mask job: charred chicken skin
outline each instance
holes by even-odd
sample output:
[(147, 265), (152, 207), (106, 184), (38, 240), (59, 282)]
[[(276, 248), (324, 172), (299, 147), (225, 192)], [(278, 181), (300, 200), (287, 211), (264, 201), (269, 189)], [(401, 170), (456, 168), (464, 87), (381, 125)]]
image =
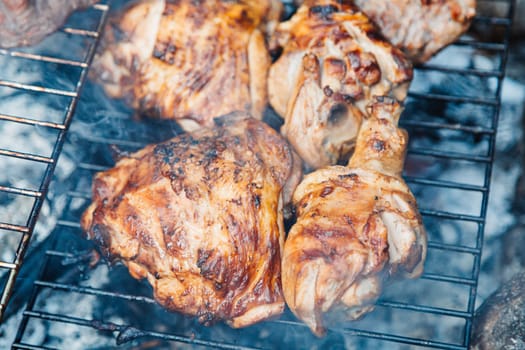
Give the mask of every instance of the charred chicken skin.
[(203, 126), (213, 127), (213, 118), (238, 110), (249, 112), (259, 120), (267, 103), (266, 85), (270, 59), (264, 35), (272, 31), (280, 16), (282, 5), (279, 0), (249, 0), (237, 1), (215, 0), (194, 1), (190, 0), (167, 1), (161, 0), (142, 0), (133, 2), (118, 16), (111, 19), (99, 53), (95, 58), (91, 76), (100, 82), (109, 96), (116, 98), (124, 98), (143, 114), (164, 119), (177, 119), (186, 131), (191, 131)]
[(476, 13), (476, 0), (393, 0), (389, 1), (377, 0), (354, 0), (355, 4), (378, 26), (382, 33), (391, 43), (399, 48), (412, 60), (419, 63), (425, 62), (442, 49), (454, 41), (460, 36), (467, 31)]
[(81, 224), (88, 238), (95, 241), (108, 259), (121, 261), (127, 266), (132, 276), (138, 279), (146, 278), (153, 287), (155, 299), (167, 309), (195, 316), (205, 325), (221, 319), (233, 327), (243, 327), (281, 313), (285, 307), (281, 284), (281, 257), (284, 234), (282, 211), (282, 191), (291, 174), (293, 158), (289, 147), (284, 139), (266, 124), (241, 113), (218, 119), (215, 127), (181, 135), (163, 143), (149, 146), (117, 162), (114, 168), (96, 175), (93, 186), (93, 201), (82, 216)]
[(33, 45), (43, 40), (46, 36), (55, 31), (61, 26), (72, 12), (80, 8), (85, 8), (97, 2), (96, 0), (0, 0), (0, 47), (4, 48), (8, 48)]
[(283, 48), (282, 56), (270, 67), (268, 86), (270, 104), (285, 121), (281, 131), (306, 163), (313, 168), (347, 161), (355, 145), (358, 130), (366, 107), (374, 95), (391, 96), (401, 101), (405, 99), (412, 76), (412, 66), (400, 51), (381, 38), (374, 26), (363, 13), (350, 3), (330, 0), (306, 1), (291, 19), (278, 25), (272, 45)]
[(387, 98), (380, 98), (371, 105), (369, 114), (364, 118), (355, 151), (347, 167), (338, 165), (323, 168), (306, 175), (295, 191), (293, 201), (297, 210), (297, 221), (290, 230), (284, 249), (282, 265), (283, 290), (287, 304), (296, 316), (305, 322), (316, 335), (321, 336), (325, 331), (325, 324), (336, 319), (355, 319), (373, 309), (373, 304), (380, 294), (384, 281), (391, 276), (399, 275), (412, 278), (418, 277), (422, 273), (426, 252), (426, 233), (413, 195), (401, 177), (407, 141), (405, 132), (396, 127), (401, 109), (396, 102)]

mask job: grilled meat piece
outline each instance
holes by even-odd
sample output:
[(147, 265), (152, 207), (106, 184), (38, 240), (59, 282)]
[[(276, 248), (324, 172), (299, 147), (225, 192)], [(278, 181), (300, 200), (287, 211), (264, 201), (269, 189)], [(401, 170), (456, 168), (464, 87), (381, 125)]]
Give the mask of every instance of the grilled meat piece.
[(218, 119), (216, 127), (178, 136), (166, 142), (149, 146), (119, 161), (114, 168), (96, 175), (93, 186), (93, 201), (83, 215), (81, 224), (89, 239), (94, 240), (107, 258), (123, 261), (134, 278), (146, 278), (153, 287), (156, 300), (169, 310), (196, 316), (205, 324), (218, 320), (224, 320), (233, 327), (243, 327), (281, 313), (284, 307), (280, 268), (284, 233), (282, 211), (282, 190), (291, 174), (292, 158), (290, 147), (280, 135), (264, 123), (240, 113)]
[(401, 177), (406, 147), (406, 133), (396, 127), (401, 109), (392, 99), (380, 98), (371, 107), (371, 114), (364, 119), (357, 141), (356, 149), (347, 167), (337, 165), (320, 169), (307, 175), (297, 188), (293, 197), (298, 217), (285, 242), (282, 265), (283, 290), (287, 304), (297, 317), (303, 320), (317, 336), (324, 334), (326, 321), (340, 318), (355, 319), (373, 309), (373, 304), (380, 294), (384, 281), (389, 277), (396, 275), (414, 278), (422, 273), (426, 252), (426, 233), (413, 195)]
[(281, 131), (308, 165), (314, 168), (347, 161), (355, 145), (356, 136), (366, 107), (373, 96), (392, 96), (401, 101), (405, 99), (412, 76), (412, 66), (400, 51), (379, 37), (375, 28), (365, 15), (352, 5), (333, 0), (319, 0), (305, 3), (289, 21), (279, 24), (275, 34), (273, 45), (283, 47), (283, 52), (279, 59), (271, 66), (269, 76), (269, 99), (272, 106), (285, 120)]
[(44, 39), (47, 35), (58, 29), (72, 12), (78, 9), (87, 7), (97, 2), (97, 0), (0, 0), (0, 47), (7, 48), (32, 45), (37, 43)]
[(376, 0), (354, 0), (355, 4), (380, 28), (382, 34), (394, 45), (403, 50), (408, 57), (415, 62), (425, 62), (442, 49), (454, 41), (467, 30), (476, 13), (476, 0), (394, 0), (390, 1)]
[(95, 58), (91, 76), (102, 83), (108, 95), (117, 98), (125, 98), (136, 108), (147, 115), (165, 119), (177, 119), (185, 130), (190, 131), (203, 126), (212, 126), (214, 117), (238, 110), (250, 112), (255, 118), (261, 118), (267, 102), (266, 84), (270, 58), (263, 33), (271, 32), (280, 16), (282, 5), (278, 0), (251, 0), (237, 1), (215, 0), (194, 1), (190, 0), (169, 1), (159, 0), (143, 0), (134, 2), (117, 17), (111, 19), (100, 52)]

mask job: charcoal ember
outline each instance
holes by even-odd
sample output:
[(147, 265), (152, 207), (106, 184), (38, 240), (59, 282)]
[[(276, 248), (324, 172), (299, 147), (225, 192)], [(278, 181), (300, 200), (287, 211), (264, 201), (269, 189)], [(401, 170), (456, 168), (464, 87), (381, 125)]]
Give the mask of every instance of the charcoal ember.
[(58, 29), (72, 12), (79, 8), (85, 8), (97, 2), (96, 0), (0, 0), (0, 47), (7, 48), (32, 45), (37, 43), (42, 40), (49, 34)]
[(512, 277), (509, 281), (505, 283), (481, 305), (476, 314), (474, 321), (474, 327), (472, 335), (471, 350), (490, 350), (494, 349), (525, 350), (525, 270)]

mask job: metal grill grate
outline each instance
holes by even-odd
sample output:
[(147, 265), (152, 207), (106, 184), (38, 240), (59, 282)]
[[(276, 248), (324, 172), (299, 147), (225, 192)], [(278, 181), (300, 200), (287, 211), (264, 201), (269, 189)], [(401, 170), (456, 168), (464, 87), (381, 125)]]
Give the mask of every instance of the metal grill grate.
[[(79, 217), (89, 201), (91, 180), (95, 172), (109, 168), (113, 163), (108, 154), (112, 144), (124, 150), (134, 150), (147, 143), (168, 137), (179, 130), (166, 127), (158, 128), (113, 112), (104, 122), (93, 123), (82, 113), (78, 113), (72, 125), (64, 151), (78, 155), (77, 168), (70, 181), (59, 186), (69, 186), (66, 209), (53, 234), (52, 248), (46, 250), (38, 278), (32, 285), (32, 292), (13, 346), (17, 349), (37, 349), (68, 348), (83, 335), (88, 335), (90, 343), (80, 343), (79, 348), (102, 348), (116, 344), (127, 344), (129, 348), (171, 348), (177, 344), (190, 344), (195, 347), (233, 349), (282, 348), (294, 346), (298, 348), (346, 347), (373, 348), (404, 348), (408, 345), (417, 348), (467, 349), (472, 324), (493, 164), (496, 132), (500, 110), (502, 82), (506, 63), (514, 1), (500, 1), (507, 9), (507, 17), (478, 16), (474, 22), (500, 28), (504, 34), (500, 40), (475, 40), (466, 35), (430, 63), (418, 68), (401, 123), (409, 132), (411, 139), (406, 166), (405, 178), (417, 197), (429, 235), (429, 253), (424, 275), (418, 281), (401, 281), (390, 286), (372, 314), (357, 322), (343, 323), (329, 331), (325, 339), (317, 339), (288, 312), (277, 320), (269, 321), (241, 330), (233, 330), (221, 324), (211, 327), (202, 327), (193, 320), (180, 315), (166, 312), (152, 298), (149, 286), (130, 277), (126, 269), (119, 265), (108, 268), (104, 263), (91, 269), (92, 245), (80, 238)], [(456, 62), (438, 59), (449, 56), (455, 51), (465, 51), (471, 62), (479, 61), (487, 51), (497, 62), (494, 69), (459, 67)], [(35, 339), (34, 332), (40, 327), (53, 334), (59, 328), (65, 328), (72, 338), (66, 339), (56, 335)], [(15, 193), (43, 197), (42, 191), (3, 189)], [(438, 78), (440, 90), (433, 83), (428, 90), (422, 82)], [(18, 265), (8, 264), (15, 276)], [(121, 130), (134, 130), (129, 135)], [(91, 131), (85, 130), (91, 122)]]
[[(29, 186), (17, 186), (12, 183), (26, 183), (27, 174), (14, 174), (10, 180), (0, 184), (0, 198), (12, 201), (21, 198), (26, 199), (27, 212), (17, 214), (0, 221), (0, 235), (11, 235), (18, 241), (17, 250), (4, 259), (0, 258), (0, 320), (1, 320), (14, 286), (15, 280), (22, 263), (48, 190), (60, 154), (85, 80), (87, 71), (92, 59), (105, 18), (109, 6), (98, 4), (88, 11), (94, 12), (93, 17), (96, 21), (92, 27), (78, 28), (67, 26), (61, 29), (59, 34), (68, 37), (63, 42), (65, 49), (62, 56), (47, 53), (44, 44), (38, 47), (8, 50), (0, 49), (0, 58), (3, 59), (4, 69), (16, 63), (28, 67), (39, 67), (47, 80), (43, 82), (19, 82), (5, 79), (0, 75), (0, 88), (5, 95), (31, 95), (35, 100), (45, 100), (42, 109), (58, 111), (56, 116), (17, 115), (25, 111), (6, 112), (4, 104), (0, 105), (0, 121), (5, 130), (10, 122), (45, 129), (54, 140), (53, 146), (49, 153), (44, 155), (37, 152), (17, 151), (18, 145), (8, 145), (14, 147), (0, 147), (0, 161), (7, 165), (11, 159), (19, 159), (18, 165), (22, 168), (32, 167), (41, 169), (37, 181), (32, 181)], [(80, 43), (84, 48), (77, 58), (68, 57), (67, 49), (69, 44)], [(59, 80), (63, 78), (57, 71), (67, 71), (73, 78), (69, 78), (67, 83)], [(46, 40), (47, 45), (57, 36), (55, 35)], [(24, 145), (28, 140), (16, 140)]]

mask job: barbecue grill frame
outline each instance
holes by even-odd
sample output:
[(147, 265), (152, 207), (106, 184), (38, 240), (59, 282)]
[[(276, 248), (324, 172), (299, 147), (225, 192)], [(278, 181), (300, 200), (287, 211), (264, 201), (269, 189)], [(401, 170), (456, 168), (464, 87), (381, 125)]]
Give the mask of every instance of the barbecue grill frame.
[[(497, 70), (459, 69), (427, 64), (416, 69), (483, 77), (492, 77), (498, 80), (494, 99), (452, 96), (436, 94), (425, 94), (410, 92), (408, 96), (413, 98), (491, 106), (493, 110), (491, 127), (474, 127), (463, 125), (445, 125), (440, 123), (402, 120), (404, 126), (428, 128), (442, 128), (485, 135), (489, 138), (487, 155), (473, 155), (435, 150), (411, 150), (410, 154), (468, 161), (487, 164), (483, 185), (462, 184), (449, 181), (405, 177), (406, 183), (478, 192), (482, 195), (480, 215), (467, 215), (437, 210), (421, 210), (422, 215), (473, 223), (477, 224), (477, 234), (475, 247), (448, 244), (437, 242), (429, 242), (429, 248), (471, 254), (474, 258), (471, 277), (467, 278), (438, 274), (424, 273), (423, 279), (461, 284), (470, 288), (466, 312), (435, 307), (380, 300), (377, 304), (381, 306), (439, 315), (456, 317), (465, 319), (464, 337), (462, 345), (355, 329), (345, 329), (340, 332), (350, 335), (430, 348), (449, 349), (468, 349), (475, 307), (483, 241), (495, 150), (496, 134), (500, 114), (502, 86), (508, 54), (512, 17), (515, 7), (515, 0), (497, 1), (510, 4), (505, 18), (476, 17), (475, 21), (506, 27), (502, 43), (489, 43), (460, 39), (454, 45), (465, 46), (499, 53), (500, 63)], [(47, 289), (101, 296), (154, 304), (155, 300), (143, 296), (122, 294), (89, 287), (83, 287), (66, 283), (56, 283), (40, 279), (36, 280), (14, 343), (13, 349), (45, 349), (47, 348), (23, 343), (23, 336), (30, 318), (74, 324), (120, 334), (129, 330), (129, 325), (120, 325), (99, 320), (91, 320), (39, 311), (35, 302), (43, 288)], [(203, 340), (166, 333), (137, 330), (140, 336), (152, 337), (157, 339), (225, 349), (254, 349), (248, 347), (214, 341)], [(46, 256), (42, 266), (41, 277), (51, 258), (76, 259), (74, 254), (59, 249), (55, 247), (46, 251)], [(73, 112), (71, 110), (53, 154), (58, 158)], [(80, 230), (79, 221), (59, 220), (56, 231), (67, 229)], [(140, 145), (132, 141), (102, 139), (95, 142), (136, 147)], [(29, 220), (32, 225), (24, 235), (28, 242), (42, 203), (41, 202)], [(306, 327), (301, 322), (290, 320), (275, 320), (269, 322), (295, 327)], [(49, 166), (51, 172), (45, 179), (45, 183), (41, 189), (41, 197), (45, 197), (56, 159)], [(107, 169), (94, 164), (82, 163), (77, 166), (82, 170), (99, 171)], [(19, 263), (12, 271), (14, 281), (28, 243), (24, 241)], [(71, 191), (69, 201), (75, 198), (86, 198), (86, 194)], [(29, 189), (8, 189), (0, 188), (0, 190), (24, 193)], [(77, 88), (79, 92), (82, 87), (85, 76), (84, 72)], [(91, 57), (86, 63), (85, 70), (89, 65)], [(57, 232), (53, 232), (56, 241), (58, 236)]]
[(4, 56), (28, 59), (37, 62), (56, 63), (62, 66), (77, 67), (81, 69), (73, 91), (51, 88), (5, 80), (0, 80), (0, 87), (8, 87), (24, 91), (37, 92), (46, 95), (57, 95), (70, 97), (69, 103), (62, 105), (64, 112), (61, 123), (15, 116), (0, 113), (0, 121), (4, 121), (48, 128), (59, 131), (50, 156), (46, 157), (29, 153), (18, 152), (7, 149), (0, 149), (0, 155), (17, 158), (32, 162), (46, 164), (45, 172), (41, 178), (38, 189), (26, 188), (19, 188), (8, 186), (0, 186), (0, 191), (17, 196), (36, 198), (24, 225), (19, 225), (8, 222), (0, 222), (0, 229), (21, 233), (14, 259), (12, 262), (0, 260), (0, 268), (4, 268), (9, 270), (6, 283), (0, 290), (0, 322), (1, 322), (21, 267), (43, 204), (45, 200), (56, 166), (59, 157), (66, 139), (66, 135), (74, 115), (75, 109), (87, 76), (88, 69), (91, 63), (100, 38), (100, 34), (105, 23), (109, 6), (104, 4), (97, 4), (92, 7), (102, 12), (99, 22), (95, 31), (66, 27), (60, 29), (65, 33), (72, 35), (74, 40), (81, 40), (77, 38), (91, 38), (91, 43), (85, 55), (83, 60), (73, 60), (28, 53), (15, 49), (0, 49), (0, 55)]

